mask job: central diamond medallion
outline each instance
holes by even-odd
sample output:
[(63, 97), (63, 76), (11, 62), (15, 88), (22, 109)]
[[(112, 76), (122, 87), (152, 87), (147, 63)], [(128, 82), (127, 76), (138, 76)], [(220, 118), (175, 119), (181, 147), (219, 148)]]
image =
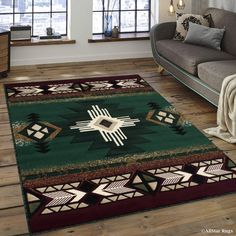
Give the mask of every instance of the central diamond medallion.
[(78, 129), (82, 133), (84, 132), (99, 131), (103, 138), (105, 142), (113, 142), (118, 146), (124, 146), (124, 140), (127, 140), (127, 136), (125, 135), (121, 129), (121, 128), (137, 126), (134, 124), (141, 121), (138, 119), (132, 119), (128, 116), (118, 117), (115, 118), (111, 116), (107, 109), (105, 108), (100, 109), (97, 105), (94, 106), (92, 106), (92, 110), (87, 110), (88, 113), (91, 118), (91, 120), (85, 121), (80, 121), (76, 122), (76, 125), (70, 127), (70, 129)]
[(109, 118), (103, 116), (99, 116), (97, 117), (92, 121), (91, 122), (91, 127), (97, 128), (104, 131), (111, 132), (115, 130), (117, 126), (118, 122), (117, 119), (111, 117)]
[(98, 124), (103, 126), (105, 126), (103, 127), (109, 128), (112, 124), (113, 123), (105, 119), (104, 119)]

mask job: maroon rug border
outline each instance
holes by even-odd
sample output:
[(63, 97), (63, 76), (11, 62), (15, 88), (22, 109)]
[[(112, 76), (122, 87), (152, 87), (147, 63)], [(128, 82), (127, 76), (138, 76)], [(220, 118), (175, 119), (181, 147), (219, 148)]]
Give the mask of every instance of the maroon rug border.
[(128, 75), (118, 75), (99, 77), (92, 77), (84, 78), (84, 77), (80, 79), (81, 78), (70, 79), (54, 80), (42, 81), (28, 82), (10, 83), (4, 83), (5, 88), (9, 88), (17, 86), (26, 86), (39, 85), (58, 84), (65, 83), (69, 83), (74, 82), (72, 83), (79, 82), (90, 82), (94, 80), (95, 81), (111, 80), (122, 79), (130, 79), (130, 77), (135, 77), (138, 79), (143, 79), (140, 75), (136, 74), (132, 74)]
[(8, 97), (7, 89), (14, 89), (14, 87), (35, 86), (39, 86), (44, 87), (44, 86), (60, 84), (65, 83), (74, 83), (72, 84), (80, 83), (84, 83), (96, 81), (110, 81), (121, 80), (132, 79), (143, 80), (147, 84), (142, 87), (132, 88), (132, 94), (133, 93), (146, 92), (150, 91), (151, 92), (155, 92), (155, 90), (140, 76), (136, 74), (131, 75), (112, 76), (98, 77), (93, 77), (81, 79), (77, 78), (76, 79), (62, 80), (39, 81), (34, 82), (12, 83), (8, 83), (4, 84), (5, 92), (8, 103), (29, 102), (38, 102), (46, 100), (61, 99), (67, 99), (94, 96), (103, 96), (105, 90), (105, 95), (112, 96), (110, 95), (123, 93), (125, 94), (131, 92), (131, 88), (119, 88), (103, 90), (99, 91), (100, 90), (90, 91), (91, 90), (85, 91), (78, 91), (71, 93), (70, 92), (64, 93), (52, 94), (54, 93), (45, 94), (38, 96), (39, 95), (33, 96), (12, 96)]
[[(91, 215), (91, 208), (86, 210), (86, 208), (73, 211), (74, 212), (66, 212), (63, 214), (54, 214), (53, 219), (50, 215), (46, 216), (35, 216), (38, 219), (35, 221), (33, 216), (29, 221), (31, 231), (36, 232), (48, 230), (58, 229), (58, 222), (60, 222), (60, 228), (63, 227), (77, 225), (85, 223), (91, 223), (98, 220), (117, 217), (123, 215), (132, 214), (143, 211), (148, 210), (152, 210), (163, 207), (168, 207), (181, 204), (195, 200), (201, 200), (205, 199), (209, 197), (213, 197), (224, 194), (234, 192), (236, 188), (236, 180), (226, 180), (221, 182), (216, 183), (206, 184), (185, 189), (175, 190), (175, 194), (172, 191), (159, 193), (155, 195), (145, 196), (145, 202), (142, 197), (134, 199), (126, 200), (115, 202), (111, 204), (100, 206), (102, 205), (94, 206)], [(114, 216), (114, 210), (117, 213)]]

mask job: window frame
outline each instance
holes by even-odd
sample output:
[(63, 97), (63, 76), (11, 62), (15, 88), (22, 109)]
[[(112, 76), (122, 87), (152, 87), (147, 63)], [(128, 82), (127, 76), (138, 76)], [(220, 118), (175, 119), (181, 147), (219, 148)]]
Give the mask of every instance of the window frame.
[[(121, 34), (134, 33), (146, 33), (150, 32), (151, 26), (151, 0), (148, 0), (149, 6), (149, 8), (147, 9), (138, 9), (137, 6), (137, 0), (133, 0), (135, 1), (135, 9), (131, 10), (129, 9), (121, 10), (121, 0), (117, 0), (119, 1), (119, 9), (113, 10), (105, 10), (105, 0), (101, 0), (102, 2), (102, 10), (93, 10), (93, 14), (96, 13), (102, 13), (102, 32), (96, 33), (92, 32), (93, 35), (99, 35), (104, 34), (104, 22), (105, 14), (111, 12), (112, 15), (112, 12), (118, 12), (119, 14), (119, 24), (118, 26), (120, 31), (121, 19), (121, 12), (134, 12), (135, 14), (135, 26), (134, 24), (135, 30), (133, 31), (123, 31), (118, 32)], [(148, 11), (148, 30), (144, 31), (137, 31), (137, 12), (141, 12), (142, 11)]]
[[(10, 27), (10, 26), (19, 25), (15, 23), (15, 19), (16, 15), (26, 15), (24, 14), (30, 15), (32, 16), (31, 25), (31, 37), (36, 37), (39, 35), (34, 35), (34, 15), (37, 14), (49, 14), (51, 19), (53, 14), (56, 13), (62, 13), (66, 14), (66, 30), (65, 34), (61, 34), (61, 36), (67, 36), (68, 34), (68, 0), (64, 0), (66, 1), (66, 7), (65, 11), (54, 11), (52, 10), (53, 4), (53, 0), (49, 0), (50, 2), (50, 11), (41, 12), (39, 11), (34, 11), (34, 1), (36, 0), (31, 0), (32, 4), (32, 11), (28, 12), (16, 12), (16, 1), (18, 0), (11, 0), (13, 1), (12, 12), (7, 12), (1, 13), (0, 11), (0, 15), (12, 15), (13, 19), (13, 21), (11, 25), (9, 22), (9, 29)], [(50, 19), (50, 27), (52, 27), (52, 22)], [(23, 0), (22, 0), (20, 1), (25, 1)]]

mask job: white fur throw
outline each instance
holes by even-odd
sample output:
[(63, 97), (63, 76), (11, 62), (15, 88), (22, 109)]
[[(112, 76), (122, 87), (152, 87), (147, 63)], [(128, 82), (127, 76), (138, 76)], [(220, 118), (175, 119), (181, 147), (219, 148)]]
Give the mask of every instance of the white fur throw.
[(210, 128), (204, 130), (204, 132), (222, 139), (223, 140), (230, 143), (236, 143), (236, 74), (226, 77), (223, 82), (220, 95), (218, 108), (217, 115), (217, 123), (218, 127)]

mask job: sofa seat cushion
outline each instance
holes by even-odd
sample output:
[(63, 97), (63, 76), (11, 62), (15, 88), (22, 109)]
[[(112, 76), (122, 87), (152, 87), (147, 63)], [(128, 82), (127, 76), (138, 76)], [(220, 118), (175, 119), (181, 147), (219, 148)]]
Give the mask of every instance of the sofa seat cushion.
[(159, 54), (165, 58), (183, 69), (191, 74), (196, 75), (197, 75), (197, 68), (198, 64), (205, 62), (213, 61), (228, 60), (232, 60), (236, 58), (225, 52), (212, 49), (201, 46), (196, 45), (186, 44), (181, 41), (171, 40), (161, 40), (156, 42), (156, 47)]
[(198, 73), (199, 79), (206, 83), (207, 84), (212, 88), (220, 92), (222, 84), (223, 81), (225, 77), (230, 76), (228, 75), (236, 74), (236, 60), (226, 60), (228, 61), (223, 61), (209, 62), (203, 63), (198, 65)]

